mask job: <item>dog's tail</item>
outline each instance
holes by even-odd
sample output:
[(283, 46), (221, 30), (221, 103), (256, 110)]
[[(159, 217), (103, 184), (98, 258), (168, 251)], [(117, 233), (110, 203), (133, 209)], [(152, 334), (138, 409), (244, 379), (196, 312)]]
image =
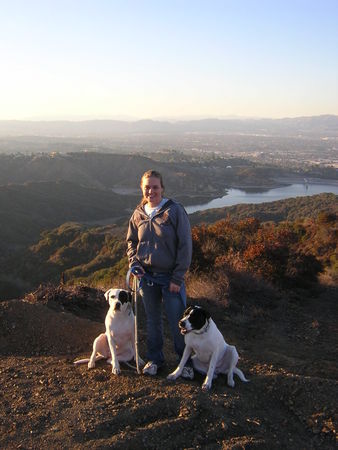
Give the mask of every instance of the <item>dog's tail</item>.
[(78, 365), (82, 364), (87, 363), (89, 362), (89, 358), (85, 358), (87, 359), (81, 359), (73, 362), (74, 365)]
[(129, 367), (135, 370), (137, 370), (137, 369), (136, 365), (133, 365), (126, 361), (121, 361)]
[[(88, 358), (83, 359), (77, 360), (73, 362), (74, 365), (78, 365), (87, 363), (91, 360)], [(95, 362), (101, 359), (104, 359), (104, 356), (96, 356), (95, 358)]]
[(248, 382), (251, 380), (246, 379), (246, 378), (241, 370), (236, 367), (233, 369), (233, 373), (237, 375), (240, 379), (240, 380), (244, 382)]

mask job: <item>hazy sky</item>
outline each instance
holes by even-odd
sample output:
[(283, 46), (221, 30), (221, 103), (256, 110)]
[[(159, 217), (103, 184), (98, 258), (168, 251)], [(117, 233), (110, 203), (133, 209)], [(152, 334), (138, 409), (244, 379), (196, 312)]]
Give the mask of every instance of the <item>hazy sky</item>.
[(0, 119), (31, 119), (146, 118), (221, 117), (225, 116), (290, 117), (305, 115), (338, 114), (338, 0), (95, 0), (0, 0)]

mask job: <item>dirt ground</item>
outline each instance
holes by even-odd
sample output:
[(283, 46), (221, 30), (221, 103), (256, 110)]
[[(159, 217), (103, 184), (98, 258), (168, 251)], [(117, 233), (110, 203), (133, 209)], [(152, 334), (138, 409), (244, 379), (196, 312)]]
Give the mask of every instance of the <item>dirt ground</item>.
[[(193, 381), (179, 380), (170, 383), (165, 377), (176, 365), (170, 338), (166, 328), (166, 347), (167, 365), (155, 378), (139, 375), (132, 369), (123, 365), (121, 376), (113, 376), (109, 366), (103, 361), (98, 362), (95, 369), (88, 370), (86, 365), (73, 366), (74, 359), (89, 356), (94, 337), (104, 330), (103, 322), (107, 308), (102, 292), (84, 287), (70, 289), (62, 288), (41, 287), (39, 291), (20, 300), (0, 302), (0, 371), (1, 387), (0, 420), (0, 449), (109, 449), (333, 449), (336, 444), (337, 412), (337, 339), (335, 295), (333, 288), (311, 295), (283, 294), (271, 308), (259, 307), (259, 301), (250, 307), (244, 303), (236, 309), (227, 308), (210, 300), (201, 302), (209, 311), (228, 342), (236, 345), (240, 355), (239, 366), (251, 382), (243, 383), (237, 378), (235, 388), (227, 387), (225, 377), (217, 377), (210, 392), (201, 391), (202, 376), (197, 375)], [(144, 357), (144, 319), (142, 309), (139, 315), (140, 352)]]

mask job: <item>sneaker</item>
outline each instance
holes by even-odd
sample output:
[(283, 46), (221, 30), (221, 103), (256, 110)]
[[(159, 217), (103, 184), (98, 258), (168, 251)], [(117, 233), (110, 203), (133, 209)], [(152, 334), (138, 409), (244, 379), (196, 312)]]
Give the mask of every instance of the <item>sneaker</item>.
[(158, 368), (157, 364), (156, 364), (151, 361), (149, 361), (144, 367), (142, 371), (144, 373), (142, 374), (153, 376), (157, 374), (157, 370)]
[(194, 377), (194, 371), (193, 367), (187, 366), (185, 366), (182, 371), (181, 377), (185, 379), (192, 380)]

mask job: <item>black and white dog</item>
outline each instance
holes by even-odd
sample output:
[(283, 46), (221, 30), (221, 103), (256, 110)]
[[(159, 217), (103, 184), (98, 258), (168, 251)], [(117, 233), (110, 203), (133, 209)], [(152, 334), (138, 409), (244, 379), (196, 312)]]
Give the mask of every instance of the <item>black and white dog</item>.
[[(110, 306), (105, 319), (105, 325), (106, 331), (98, 336), (94, 341), (92, 354), (89, 359), (83, 359), (75, 361), (74, 364), (79, 364), (88, 363), (88, 368), (94, 368), (96, 360), (105, 359), (112, 365), (112, 373), (116, 375), (120, 374), (120, 368), (119, 361), (126, 362), (136, 358), (135, 347), (135, 332), (134, 321), (135, 317), (132, 308), (131, 300), (131, 295), (128, 291), (121, 289), (108, 289), (104, 295)], [(139, 366), (144, 365), (144, 362), (139, 357)]]
[(168, 380), (175, 380), (180, 376), (185, 365), (191, 355), (194, 369), (199, 372), (207, 375), (201, 388), (207, 390), (211, 388), (213, 378), (216, 378), (217, 374), (227, 374), (227, 384), (232, 387), (235, 385), (233, 375), (236, 374), (244, 383), (248, 381), (241, 370), (236, 367), (239, 357), (235, 346), (228, 345), (212, 319), (209, 312), (199, 306), (191, 306), (185, 310), (183, 317), (179, 322), (180, 329), (185, 338), (185, 349), (180, 362), (175, 371), (168, 375)]

